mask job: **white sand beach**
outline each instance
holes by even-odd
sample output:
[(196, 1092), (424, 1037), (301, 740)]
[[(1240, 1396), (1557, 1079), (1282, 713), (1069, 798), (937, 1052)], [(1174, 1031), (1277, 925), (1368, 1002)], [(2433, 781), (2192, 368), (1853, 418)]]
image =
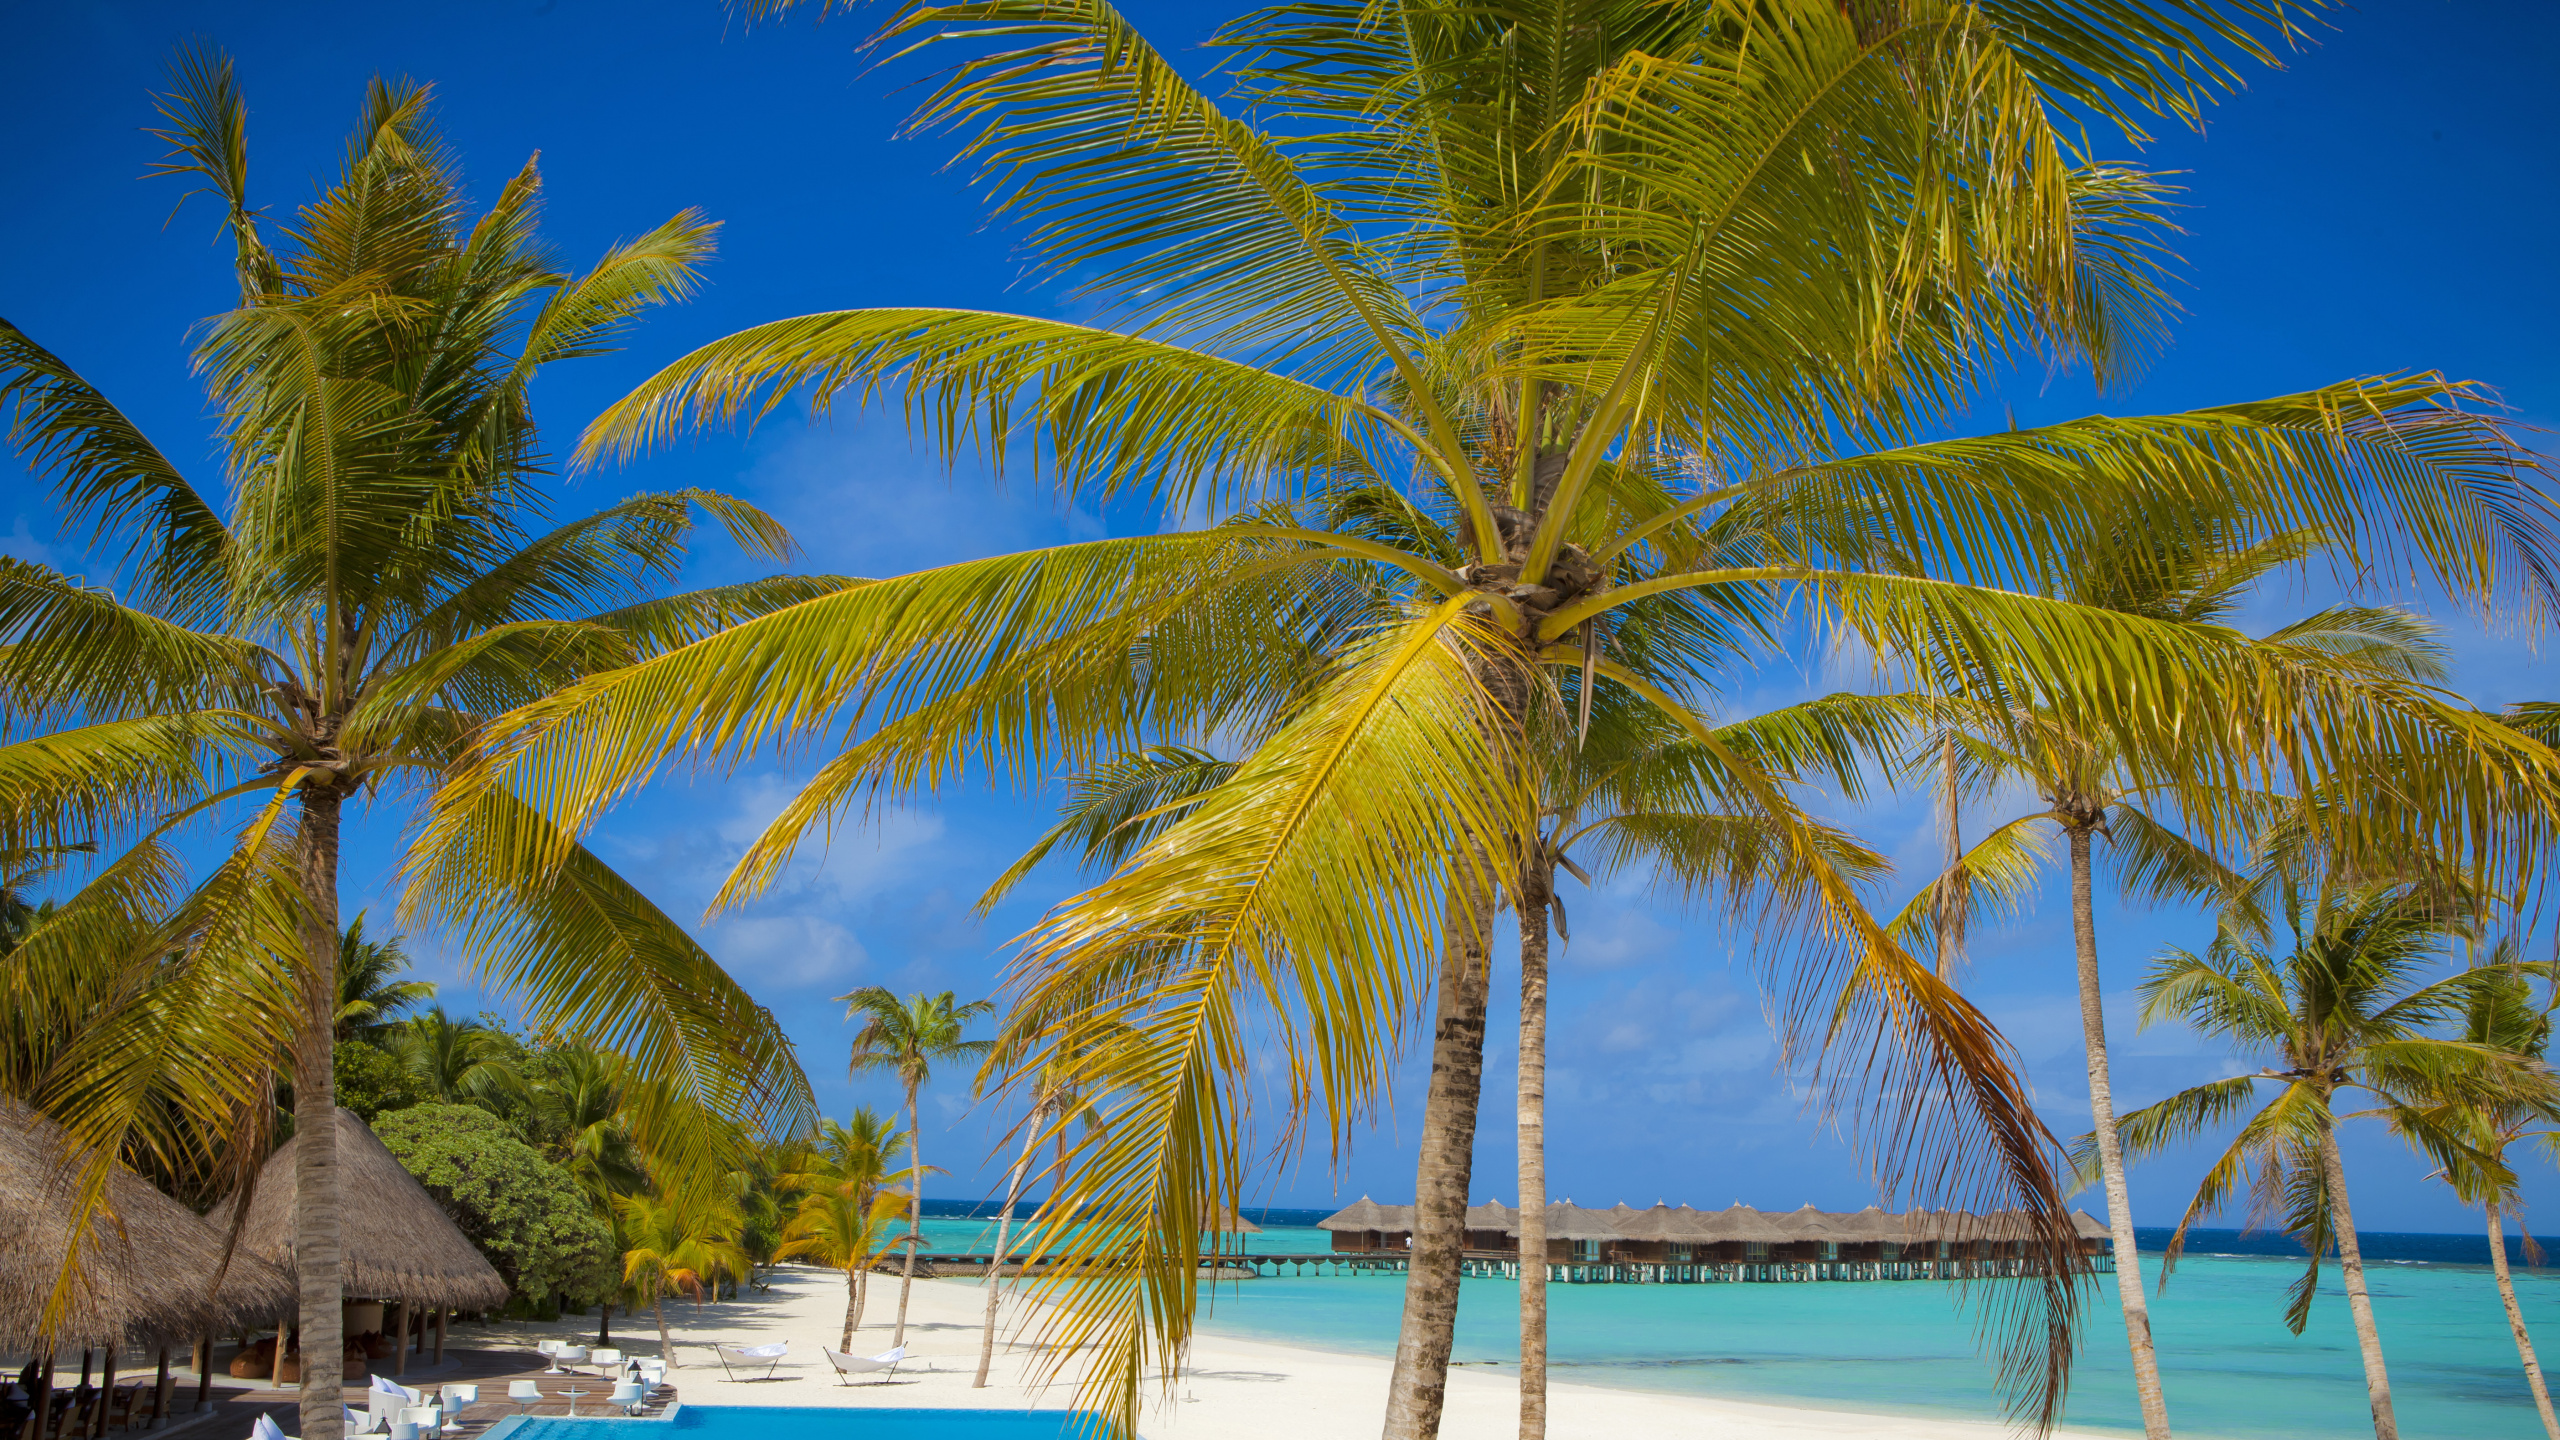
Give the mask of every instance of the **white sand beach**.
[[(1034, 1388), (1035, 1351), (1000, 1341), (988, 1389), (973, 1389), (984, 1293), (974, 1281), (918, 1281), (907, 1329), (908, 1363), (890, 1384), (840, 1385), (818, 1350), (839, 1337), (844, 1301), (843, 1281), (836, 1272), (785, 1266), (770, 1273), (772, 1289), (709, 1307), (698, 1319), (691, 1304), (671, 1304), (666, 1312), (680, 1367), (670, 1375), (688, 1405), (1065, 1408), (1074, 1400), (1071, 1380)], [(1140, 1427), (1145, 1440), (1370, 1440), (1378, 1433), (1390, 1371), (1387, 1360), (1204, 1335), (1194, 1343), (1193, 1364), (1170, 1401), (1151, 1401)], [(1816, 1440), (1820, 1437), (1887, 1437), (1891, 1440), (2007, 1440), (2015, 1432), (1997, 1423), (1899, 1417), (1552, 1383), (1549, 1431), (1554, 1440), (1626, 1440), (1713, 1435), (1720, 1440)], [(1451, 1440), (1501, 1440), (1516, 1433), (1516, 1386), (1508, 1372), (1453, 1371), (1443, 1434)], [(791, 1352), (770, 1381), (726, 1380), (708, 1345), (714, 1342), (759, 1344), (787, 1339)], [(547, 1325), (501, 1325), (456, 1331), (456, 1343), (486, 1345), (564, 1336), (593, 1340), (595, 1319)], [(897, 1285), (892, 1277), (877, 1277), (853, 1352), (867, 1355), (888, 1349)], [(657, 1354), (656, 1331), (646, 1313), (613, 1319), (615, 1339), (628, 1354)], [(1019, 1333), (1024, 1301), (1008, 1297), (1006, 1333)]]

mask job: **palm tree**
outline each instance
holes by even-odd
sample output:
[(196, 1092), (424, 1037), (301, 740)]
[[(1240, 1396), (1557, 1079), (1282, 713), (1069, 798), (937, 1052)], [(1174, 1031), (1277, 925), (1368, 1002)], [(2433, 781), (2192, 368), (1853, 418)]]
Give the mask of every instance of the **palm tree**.
[[(957, 128), (1041, 256), (1117, 308), (1106, 325), (918, 306), (786, 318), (710, 344), (663, 370), (590, 427), (583, 454), (628, 453), (683, 427), (764, 413), (805, 384), (818, 410), (895, 390), (947, 454), (1028, 440), (1066, 489), (1228, 514), (1230, 523), (977, 560), (847, 589), (582, 685), (512, 716), (483, 774), (533, 800), (511, 853), (525, 872), (675, 755), (732, 755), (816, 725), (855, 737), (751, 846), (719, 900), (750, 895), (842, 809), (940, 784), (975, 762), (1018, 780), (1223, 735), (1252, 747), (1225, 784), (1031, 936), (1013, 975), (1016, 1009), (1063, 1038), (1073, 1017), (1112, 1017), (1149, 1038), (1066, 1196), (1038, 1240), (1103, 1262), (1057, 1282), (1056, 1326), (1088, 1343), (1090, 1399), (1133, 1422), (1137, 1376), (1181, 1363), (1207, 1221), (1235, 1205), (1243, 1177), (1245, 1015), (1279, 1028), (1307, 1120), (1337, 1134), (1369, 1113), (1404, 1014), (1433, 1014), (1407, 1313), (1389, 1398), (1391, 1438), (1434, 1434), (1452, 1332), (1495, 909), (1535, 826), (1522, 744), (1536, 707), (1615, 687), (1690, 724), (1694, 690), (1746, 662), (1782, 607), (2126, 741), (2197, 731), (2209, 716), (2236, 769), (2298, 771), (2343, 754), (2422, 756), (2451, 721), (2433, 696), (2394, 689), (2346, 697), (2242, 642), (2051, 599), (2062, 558), (2138, 496), (2169, 526), (2256, 537), (2315, 524), (2432, 569), (2467, 597), (2539, 588), (2550, 544), (2532, 462), (2437, 377), (2393, 377), (2185, 415), (2087, 420), (1924, 444), (2014, 351), (2089, 362), (2107, 379), (2160, 321), (2155, 179), (2079, 156), (2080, 116), (2194, 115), (2263, 10), (2200, 1), (2179, 29), (2080, 7), (1779, 0), (1742, 9), (1586, 0), (1379, 9), (1375, 25), (1323, 10), (1260, 9), (1223, 33), (1234, 104), (1215, 103), (1103, 3), (995, 0), (904, 11), (883, 43), (1016, 47), (959, 61), (919, 117)], [(1872, 1121), (1882, 1181), (2037, 1216), (2054, 1277), (2002, 1292), (2021, 1404), (2050, 1419), (2074, 1329), (2068, 1218), (2024, 1084), (1988, 1020), (1884, 934), (1843, 875), (1818, 883), (1827, 944), (1769, 950), (1802, 1053), (1830, 1055), (1844, 1118)], [(1765, 774), (1730, 779), (1811, 870), (1823, 835)], [(1318, 498), (1349, 488), (1409, 537), (1329, 521)], [(2550, 752), (2511, 735), (2501, 764), (2548, 769)], [(2343, 717), (2335, 727), (2294, 723), (2316, 701)]]
[[(1898, 914), (1892, 927), (1914, 946), (1935, 945), (1945, 975), (1970, 921), (1976, 888), (2002, 901), (2017, 899), (2044, 857), (2046, 837), (2059, 833), (2068, 857), (2077, 985), (2096, 1154), (2117, 1262), (2116, 1284), (2146, 1436), (2166, 1440), (2171, 1433), (2150, 1325), (2115, 1114), (2100, 981), (2094, 895), (2095, 841), (2103, 837), (2122, 889), (2144, 901), (2239, 898), (2248, 886), (2211, 851), (2184, 834), (2169, 806), (2202, 816), (2269, 809), (2273, 796), (2209, 794), (2175, 780), (2176, 756), (2146, 770), (2173, 773), (2168, 784), (2137, 781), (2112, 737), (2088, 734), (2051, 715), (1961, 702), (1945, 711), (1952, 724), (1908, 760), (1912, 768), (1940, 771), (1951, 818), (1966, 791), (1987, 792), (2007, 781), (2025, 781), (2039, 798), (2035, 808), (1994, 828)], [(2192, 537), (2133, 523), (2110, 534), (2076, 558), (2061, 592), (2076, 603), (2181, 625), (2220, 626), (2260, 581), (2320, 549), (2319, 536), (2284, 533), (2238, 551), (2194, 543)], [(2294, 653), (2299, 664), (2398, 680), (2432, 681), (2445, 674), (2440, 650), (2423, 624), (2398, 610), (2342, 606), (2322, 611), (2264, 637), (2264, 644)]]
[(2560, 1122), (2560, 1087), (2551, 1086), (2548, 1051), (2552, 1036), (2552, 1005), (2534, 1003), (2529, 976), (2554, 974), (2551, 963), (2524, 964), (2513, 936), (2501, 941), (2464, 1000), (2456, 1034), (2469, 1044), (2512, 1056), (2530, 1066), (2544, 1083), (2540, 1088), (2500, 1094), (2457, 1083), (2424, 1085), (2387, 1103), (2382, 1111), (2398, 1132), (2441, 1164), (2438, 1173), (2465, 1202), (2483, 1207), (2494, 1277), (2527, 1382), (2548, 1437), (2560, 1440), (2560, 1424), (2517, 1297), (2507, 1257), (2503, 1216), (2519, 1199), (2520, 1181), (2506, 1160), (2514, 1145), (2530, 1139), (2549, 1147), (2560, 1140), (2560, 1130), (2544, 1128)]
[(336, 970), (338, 993), (336, 1028), (337, 1039), (374, 1038), (409, 1011), (432, 1000), (436, 989), (434, 982), (395, 978), (411, 967), (398, 934), (377, 942), (365, 937), (365, 912), (359, 911), (341, 935)]
[(806, 1258), (844, 1271), (847, 1287), (847, 1304), (838, 1350), (849, 1350), (860, 1319), (861, 1278), (888, 1248), (894, 1223), (907, 1198), (889, 1189), (870, 1195), (868, 1202), (840, 1191), (821, 1189), (802, 1196), (783, 1233), (779, 1256)]
[(854, 1036), (848, 1072), (857, 1076), (881, 1070), (893, 1073), (901, 1085), (908, 1118), (907, 1139), (910, 1151), (909, 1225), (892, 1348), (902, 1345), (917, 1250), (921, 1243), (921, 1187), (925, 1168), (921, 1159), (919, 1095), (937, 1061), (953, 1061), (985, 1054), (994, 1042), (966, 1040), (963, 1033), (968, 1020), (993, 1012), (993, 1003), (983, 1000), (959, 1004), (953, 992), (913, 995), (902, 1001), (885, 987), (872, 986), (836, 998), (847, 1006), (847, 1019), (860, 1018), (863, 1024)]
[(403, 1063), (419, 1090), (439, 1103), (495, 1108), (498, 1096), (520, 1090), (524, 1082), (513, 1060), (513, 1047), (505, 1035), (476, 1020), (456, 1022), (439, 1006), (390, 1029), (384, 1046)]
[[(265, 1099), (272, 1056), (290, 1054), (298, 1127), (332, 1135), (330, 1057), (340, 998), (339, 849), (344, 805), (358, 793), (416, 802), (449, 777), (484, 719), (576, 679), (698, 638), (724, 622), (833, 588), (830, 581), (787, 579), (667, 595), (697, 511), (715, 516), (754, 553), (780, 555), (788, 537), (753, 508), (708, 491), (638, 496), (561, 525), (544, 514), (550, 481), (530, 410), (531, 383), (553, 362), (601, 351), (646, 307), (684, 295), (710, 245), (711, 225), (688, 211), (615, 248), (585, 274), (561, 273), (536, 236), (540, 180), (527, 165), (475, 216), (419, 86), (378, 81), (367, 92), (341, 173), (275, 231), (249, 195), (244, 103), (225, 59), (192, 51), (176, 63), (163, 173), (193, 178), (220, 202), (240, 284), (238, 306), (206, 323), (195, 358), (219, 417), (227, 490), (199, 486), (63, 358), (0, 320), (0, 393), (20, 455), (51, 481), (67, 523), (92, 528), (107, 589), (28, 561), (0, 560), (0, 688), (29, 729), (0, 749), (8, 790), (0, 847), (97, 839), (121, 851), (11, 956), (13, 986), (39, 990), (113, 931), (109, 997), (39, 1085), (39, 1100), (104, 1164), (150, 1138), (141, 1111), (170, 1095), (202, 1136), (239, 1136)], [(449, 924), (483, 972), (560, 1029), (596, 1033), (713, 1112), (787, 1130), (810, 1105), (779, 1029), (672, 920), (586, 851), (530, 888), (474, 844), (484, 819), (521, 803), (492, 790), (480, 819), (409, 857), (422, 904)], [(294, 1184), (306, 1378), (301, 1434), (336, 1440), (341, 1306), (334, 1148), (304, 1145)], [(163, 835), (208, 817), (232, 828), (228, 856), (191, 883)], [(78, 1190), (81, 1226), (96, 1222), (105, 1171), (97, 1168)]]
[[(1010, 1173), (986, 1277), (981, 1349), (972, 1388), (986, 1388), (991, 1370), (1003, 1269), (1009, 1257), (1013, 1221), (1036, 1147), (1044, 1137), (1054, 1141), (1057, 1159), (1052, 1184), (1066, 1172), (1069, 1127), (1081, 1121), (1090, 1132), (1101, 1120), (1092, 1095), (1097, 1069), (1107, 1074), (1110, 1048), (1129, 1038), (1120, 1027), (1102, 1026), (1073, 1046), (1043, 1047), (1048, 1057), (1026, 1088), (1030, 1105), (1020, 1125), (1021, 1145)], [(1091, 807), (1071, 801), (1060, 830), (1082, 825), (1086, 832), (1088, 854), (1115, 843), (1107, 830), (1097, 829), (1083, 811)], [(1032, 1038), (1016, 1032), (1002, 1035), (990, 1048), (981, 1075), (1008, 1069), (1006, 1054), (1034, 1043)], [(1061, 837), (1054, 830), (981, 901), (982, 910), (992, 905), (1007, 881), (1024, 873)], [(1108, 786), (1085, 786), (1079, 802), (1111, 793)], [(1196, 751), (1173, 758), (1178, 766), (1196, 763)], [(1143, 766), (1151, 757), (1137, 757)]]
[[(868, 1217), (885, 1197), (893, 1200), (889, 1186), (920, 1183), (914, 1170), (894, 1171), (890, 1168), (896, 1152), (909, 1142), (890, 1119), (867, 1107), (856, 1107), (847, 1123), (823, 1122), (799, 1172), (782, 1177), (783, 1189), (830, 1196), (830, 1213), (849, 1225), (854, 1217)], [(848, 1316), (845, 1332), (847, 1344), (860, 1323), (871, 1262), (866, 1260), (858, 1267), (848, 1268)], [(856, 1232), (850, 1228), (838, 1231), (846, 1236)]]
[[(2284, 1318), (2296, 1334), (2304, 1329), (2326, 1253), (2335, 1244), (2360, 1351), (2377, 1440), (2397, 1440), (2391, 1393), (2335, 1134), (2342, 1095), (2359, 1089), (2389, 1104), (2419, 1089), (2456, 1084), (2473, 1094), (2526, 1095), (2541, 1082), (2516, 1057), (2492, 1046), (2429, 1035), (2431, 1027), (2459, 1018), (2488, 975), (2472, 970), (2429, 980), (2451, 938), (2463, 933), (2472, 905), (2433, 882), (2361, 887), (2335, 882), (2308, 896), (2298, 878), (2278, 882), (2293, 948), (2279, 959), (2255, 942), (2251, 920), (2226, 921), (2206, 955), (2172, 950), (2160, 957), (2142, 988), (2144, 1024), (2174, 1017), (2262, 1059), (2263, 1069), (2193, 1087), (2120, 1118), (2124, 1152), (2134, 1158), (2235, 1119), (2238, 1135), (2207, 1172), (2170, 1241), (2163, 1272), (2174, 1266), (2189, 1225), (2224, 1205), (2246, 1174), (2254, 1221), (2281, 1211), (2281, 1225), (2304, 1244), (2310, 1260)], [(2095, 1145), (2084, 1136), (2079, 1149), (2086, 1166)]]
[(734, 1275), (744, 1268), (744, 1257), (735, 1244), (740, 1221), (732, 1202), (708, 1187), (615, 1197), (614, 1204), (623, 1221), (623, 1273), (625, 1283), (648, 1294), (659, 1333), (661, 1355), (672, 1368), (681, 1365), (668, 1336), (662, 1301), (669, 1294), (690, 1294), (700, 1306), (708, 1287), (723, 1275)]

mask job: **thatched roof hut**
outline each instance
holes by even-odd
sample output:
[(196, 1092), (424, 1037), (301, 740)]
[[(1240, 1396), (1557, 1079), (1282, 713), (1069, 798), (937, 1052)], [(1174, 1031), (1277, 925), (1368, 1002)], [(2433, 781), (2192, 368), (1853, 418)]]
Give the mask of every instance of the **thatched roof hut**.
[(2071, 1214), (2073, 1225), (2079, 1236), (2084, 1239), (2110, 1239), (2112, 1234), (2107, 1222), (2090, 1215), (2086, 1210), (2074, 1210)]
[(1518, 1210), (1503, 1205), (1497, 1200), (1491, 1200), (1481, 1204), (1469, 1206), (1465, 1212), (1464, 1229), (1471, 1231), (1490, 1231), (1518, 1235)]
[[(487, 1310), (504, 1304), (510, 1292), (506, 1282), (359, 1117), (342, 1108), (337, 1111), (337, 1151), (344, 1292), (349, 1299), (396, 1300), (455, 1310)], [(241, 1246), (290, 1270), (293, 1266), (294, 1156), (306, 1137), (298, 1134), (273, 1154), (261, 1172), (242, 1232)]]
[(1546, 1210), (1546, 1236), (1552, 1240), (1606, 1240), (1626, 1238), (1615, 1219), (1609, 1212), (1576, 1206), (1568, 1200), (1550, 1203)]
[(1766, 1217), (1792, 1241), (1852, 1241), (1863, 1238), (1849, 1233), (1839, 1222), (1844, 1218), (1819, 1211), (1809, 1203), (1800, 1209)]
[[(189, 1342), (198, 1336), (263, 1324), (290, 1312), (296, 1300), (290, 1278), (259, 1258), (238, 1254), (222, 1272), (224, 1234), (119, 1163), (107, 1183), (110, 1215), (99, 1215), (87, 1240), (73, 1299), (49, 1338), (57, 1351), (94, 1346), (136, 1351)], [(68, 1137), (52, 1121), (15, 1100), (0, 1097), (0, 1353), (28, 1353), (43, 1347), (39, 1325), (69, 1246), (75, 1174)], [(211, 1283), (218, 1272), (224, 1276), (218, 1293)]]
[(1828, 1218), (1843, 1240), (1858, 1242), (1881, 1242), (1900, 1243), (1916, 1239), (1914, 1217), (1885, 1211), (1880, 1206), (1872, 1204), (1857, 1212), (1831, 1214)]
[(1364, 1195), (1359, 1200), (1317, 1223), (1317, 1228), (1333, 1231), (1358, 1232), (1409, 1232), (1413, 1227), (1413, 1208), (1408, 1206), (1380, 1206)]

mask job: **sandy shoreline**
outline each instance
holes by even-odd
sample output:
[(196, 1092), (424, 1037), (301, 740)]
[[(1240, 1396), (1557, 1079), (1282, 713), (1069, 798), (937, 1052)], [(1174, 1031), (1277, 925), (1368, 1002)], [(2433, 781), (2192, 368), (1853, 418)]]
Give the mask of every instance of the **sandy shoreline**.
[[(680, 1366), (671, 1376), (688, 1404), (889, 1407), (1068, 1408), (1074, 1396), (1071, 1382), (1030, 1389), (1032, 1350), (999, 1343), (989, 1388), (972, 1389), (984, 1293), (974, 1281), (918, 1281), (906, 1336), (910, 1360), (893, 1385), (840, 1386), (817, 1350), (837, 1340), (843, 1312), (843, 1282), (837, 1273), (785, 1266), (771, 1273), (772, 1289), (710, 1307), (697, 1319), (690, 1304), (670, 1304), (667, 1315)], [(1194, 1342), (1193, 1365), (1171, 1402), (1151, 1400), (1140, 1426), (1144, 1440), (1371, 1440), (1379, 1431), (1390, 1367), (1386, 1359), (1204, 1334)], [(1888, 1437), (1892, 1440), (2005, 1440), (2016, 1432), (1999, 1423), (1895, 1416), (1561, 1383), (1551, 1384), (1549, 1433), (1556, 1440), (1631, 1440), (1712, 1434), (1720, 1440), (1813, 1440), (1817, 1437)], [(1453, 1371), (1443, 1433), (1450, 1440), (1504, 1440), (1516, 1433), (1516, 1387), (1509, 1372), (1463, 1369)], [(789, 1340), (791, 1353), (770, 1381), (726, 1380), (707, 1346), (714, 1341), (755, 1344)], [(896, 1296), (895, 1278), (877, 1277), (853, 1353), (869, 1354), (888, 1349)], [(593, 1339), (595, 1319), (549, 1325), (472, 1326), (456, 1342), (477, 1345), (569, 1335)], [(655, 1327), (646, 1313), (614, 1319), (615, 1338), (628, 1354), (657, 1354)], [(1007, 1300), (1008, 1321), (1018, 1321), (1021, 1301)], [(2054, 1433), (2097, 1440), (2090, 1431)]]

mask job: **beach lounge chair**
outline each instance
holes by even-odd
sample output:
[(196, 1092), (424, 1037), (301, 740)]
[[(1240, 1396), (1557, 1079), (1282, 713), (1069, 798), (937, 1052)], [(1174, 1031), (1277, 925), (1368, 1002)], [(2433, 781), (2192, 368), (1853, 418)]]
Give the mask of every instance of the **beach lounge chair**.
[(533, 1380), (510, 1380), (506, 1399), (518, 1405), (520, 1414), (530, 1406), (541, 1402), (544, 1398), (538, 1382)]
[(751, 1372), (762, 1366), (762, 1375), (748, 1374), (747, 1379), (771, 1379), (781, 1360), (786, 1357), (788, 1341), (770, 1343), (750, 1346), (718, 1344), (714, 1347), (730, 1380), (738, 1379), (740, 1370)]
[(787, 1340), (766, 1345), (750, 1346), (714, 1345), (729, 1380), (737, 1379), (736, 1369), (741, 1368), (751, 1370), (760, 1365), (764, 1367), (764, 1376), (751, 1378), (770, 1379), (787, 1351)]
[(648, 1392), (646, 1387), (637, 1381), (624, 1381), (617, 1384), (608, 1398), (608, 1403), (621, 1409), (627, 1414), (635, 1414), (645, 1405)]
[(904, 1357), (904, 1347), (901, 1346), (868, 1359), (820, 1348), (838, 1375), (840, 1385), (853, 1383), (845, 1377), (854, 1375), (875, 1374), (891, 1377)]
[(423, 1397), (420, 1392), (405, 1387), (380, 1375), (370, 1377), (368, 1392), (368, 1413), (373, 1422), (369, 1429), (385, 1429), (396, 1420), (400, 1409), (422, 1403)]

